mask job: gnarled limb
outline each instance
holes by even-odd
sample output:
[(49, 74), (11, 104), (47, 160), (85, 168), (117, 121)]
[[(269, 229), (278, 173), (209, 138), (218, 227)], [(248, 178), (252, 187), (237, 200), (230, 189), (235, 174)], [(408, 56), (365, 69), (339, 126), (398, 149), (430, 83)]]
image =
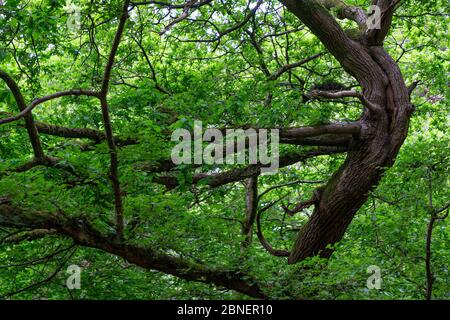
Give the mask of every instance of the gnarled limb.
[(276, 204), (276, 202), (280, 201), (282, 199), (278, 199), (280, 200), (274, 202), (263, 208), (257, 211), (256, 216), (257, 232), (257, 236), (260, 242), (264, 249), (272, 255), (276, 256), (277, 257), (288, 257), (290, 254), (290, 252), (285, 250), (275, 249), (270, 245), (270, 244), (265, 238), (262, 232), (260, 219), (263, 212), (267, 211), (269, 208)]
[(39, 98), (33, 101), (30, 105), (25, 108), (18, 114), (14, 116), (2, 119), (0, 119), (0, 125), (3, 124), (13, 122), (25, 117), (27, 115), (36, 107), (41, 104), (48, 101), (65, 96), (80, 96), (84, 95), (85, 96), (98, 97), (98, 93), (89, 90), (79, 89), (72, 89), (74, 90), (63, 91), (59, 92)]
[[(87, 128), (72, 128), (61, 126), (49, 124), (41, 122), (36, 122), (36, 126), (39, 133), (60, 137), (66, 138), (70, 138), (89, 139), (94, 141), (94, 143), (100, 143), (106, 140), (106, 136), (105, 132), (99, 130)], [(125, 146), (139, 144), (139, 139), (131, 137), (129, 138), (122, 138), (114, 135), (114, 141), (116, 146)]]
[[(348, 73), (356, 78), (363, 89), (362, 96), (372, 105), (380, 106), (380, 112), (375, 115), (365, 111), (359, 120), (364, 130), (358, 138), (351, 141), (346, 161), (324, 186), (319, 203), (315, 205), (314, 211), (309, 221), (300, 231), (291, 251), (288, 263), (294, 263), (305, 258), (317, 255), (327, 258), (334, 252), (328, 246), (340, 241), (357, 211), (367, 199), (367, 195), (378, 183), (385, 168), (391, 166), (407, 134), (411, 107), (406, 86), (396, 63), (381, 47), (367, 46), (362, 42), (353, 41), (337, 23), (329, 12), (319, 1), (309, 0), (280, 0), (291, 12), (307, 25)], [(386, 35), (389, 24), (389, 11), (382, 22), (383, 29), (372, 36), (372, 43), (380, 44)], [(381, 0), (376, 3), (381, 4), (384, 9), (390, 8), (393, 2)]]
[(223, 287), (240, 292), (255, 298), (265, 298), (266, 296), (258, 285), (249, 276), (239, 271), (208, 268), (199, 264), (155, 250), (149, 247), (141, 247), (133, 245), (125, 244), (118, 240), (115, 234), (104, 234), (95, 228), (89, 221), (79, 218), (72, 218), (61, 212), (33, 211), (9, 204), (0, 204), (0, 226), (11, 228), (54, 229), (60, 234), (73, 239), (76, 244), (87, 247), (96, 248), (121, 257), (134, 264), (146, 269), (151, 269), (163, 272), (187, 280), (214, 284), (219, 287)]

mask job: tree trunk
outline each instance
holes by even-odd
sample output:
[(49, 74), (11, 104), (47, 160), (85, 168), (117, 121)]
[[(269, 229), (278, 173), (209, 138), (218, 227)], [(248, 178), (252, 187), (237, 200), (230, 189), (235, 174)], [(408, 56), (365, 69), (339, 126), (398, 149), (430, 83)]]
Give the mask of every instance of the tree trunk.
[[(408, 90), (397, 64), (382, 47), (382, 42), (389, 28), (389, 24), (382, 23), (382, 29), (376, 32), (366, 32), (366, 38), (358, 41), (350, 38), (324, 6), (317, 1), (283, 0), (286, 7), (301, 20), (318, 37), (328, 50), (340, 63), (344, 69), (358, 81), (363, 90), (364, 97), (374, 105), (379, 107), (379, 112), (372, 112), (366, 109), (360, 120), (362, 133), (351, 141), (346, 161), (321, 190), (310, 220), (300, 231), (289, 256), (289, 263), (294, 263), (305, 258), (317, 255), (327, 258), (332, 254), (333, 250), (330, 246), (341, 240), (348, 226), (368, 196), (368, 192), (378, 184), (384, 170), (392, 165), (407, 135), (410, 115), (413, 109), (410, 102)], [(393, 11), (390, 1), (381, 1), (387, 13), (385, 20), (389, 21)]]
[(367, 199), (369, 191), (377, 185), (385, 168), (392, 166), (401, 146), (407, 135), (409, 120), (412, 109), (409, 99), (408, 91), (398, 67), (389, 55), (380, 47), (375, 47), (370, 50), (373, 61), (379, 65), (388, 80), (387, 84), (368, 73), (364, 82), (371, 83), (377, 83), (376, 88), (385, 88), (381, 90), (366, 90), (369, 99), (381, 99), (384, 103), (383, 112), (375, 116), (366, 113), (361, 120), (364, 131), (360, 138), (352, 141), (346, 161), (330, 180), (320, 194), (320, 198), (309, 221), (300, 231), (289, 258), (289, 263), (294, 263), (305, 258), (319, 254), (321, 257), (328, 258), (333, 252), (331, 245), (341, 240), (348, 226), (359, 209)]

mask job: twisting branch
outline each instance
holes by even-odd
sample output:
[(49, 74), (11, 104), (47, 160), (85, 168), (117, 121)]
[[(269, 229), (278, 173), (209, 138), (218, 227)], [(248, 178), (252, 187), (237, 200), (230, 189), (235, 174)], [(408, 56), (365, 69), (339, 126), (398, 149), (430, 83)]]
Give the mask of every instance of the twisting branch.
[(260, 242), (264, 249), (272, 255), (279, 257), (288, 257), (290, 254), (290, 252), (285, 250), (274, 249), (270, 244), (265, 238), (262, 232), (260, 218), (261, 220), (261, 214), (266, 211), (271, 207), (276, 204), (276, 202), (280, 201), (282, 199), (280, 199), (275, 202), (271, 203), (270, 205), (265, 207), (262, 209), (258, 210), (256, 216), (257, 232), (257, 236)]
[(101, 108), (105, 132), (109, 148), (110, 158), (110, 178), (113, 188), (115, 201), (116, 221), (116, 227), (117, 237), (123, 240), (124, 220), (123, 213), (124, 211), (118, 169), (118, 158), (109, 111), (109, 107), (107, 99), (112, 68), (114, 63), (117, 52), (124, 30), (126, 22), (129, 16), (128, 11), (128, 7), (130, 3), (130, 0), (125, 0), (123, 6), (119, 24), (115, 35), (106, 66), (104, 72), (100, 95)]
[[(66, 138), (90, 139), (97, 144), (102, 142), (106, 140), (106, 136), (105, 132), (99, 130), (87, 128), (72, 128), (44, 123), (42, 122), (36, 122), (36, 126), (39, 132), (39, 133), (54, 136)], [(119, 147), (138, 144), (139, 142), (138, 138), (132, 137), (127, 138), (123, 137), (115, 136), (114, 139), (115, 145)]]
[[(32, 114), (27, 114), (25, 117), (26, 126), (32, 147), (36, 158), (44, 158), (44, 153), (39, 136)], [(11, 76), (2, 70), (0, 70), (0, 79), (3, 79), (13, 94), (16, 102), (20, 111), (26, 110), (27, 106), (24, 98), (18, 85)]]
[(0, 125), (11, 122), (16, 121), (24, 117), (30, 113), (34, 108), (43, 103), (60, 97), (67, 96), (82, 96), (82, 95), (94, 97), (98, 97), (98, 93), (89, 90), (79, 89), (70, 90), (59, 92), (39, 98), (33, 101), (29, 106), (25, 108), (18, 114), (14, 116), (2, 119), (0, 119)]

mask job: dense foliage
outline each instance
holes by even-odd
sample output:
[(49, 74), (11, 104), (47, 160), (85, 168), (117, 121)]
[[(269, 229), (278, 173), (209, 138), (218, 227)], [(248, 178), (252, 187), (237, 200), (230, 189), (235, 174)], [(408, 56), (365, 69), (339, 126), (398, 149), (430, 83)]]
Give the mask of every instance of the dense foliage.
[[(161, 182), (164, 173), (154, 169), (171, 155), (170, 131), (180, 128), (192, 129), (194, 121), (199, 120), (209, 127), (290, 127), (313, 126), (357, 119), (361, 116), (361, 103), (355, 98), (335, 100), (315, 99), (305, 102), (302, 98), (313, 86), (326, 81), (336, 81), (348, 88), (361, 89), (359, 84), (301, 21), (277, 1), (212, 0), (187, 2), (190, 6), (135, 1), (127, 9), (129, 16), (116, 54), (109, 85), (108, 104), (117, 153), (119, 181), (123, 198), (124, 238), (127, 244), (152, 248), (167, 255), (202, 266), (239, 272), (261, 285), (266, 296), (281, 299), (425, 299), (430, 275), (433, 279), (432, 298), (450, 299), (450, 218), (445, 219), (449, 200), (448, 17), (448, 1), (404, 0), (398, 5), (384, 47), (398, 63), (407, 84), (420, 81), (410, 97), (416, 110), (411, 118), (410, 130), (393, 167), (385, 172), (378, 186), (372, 190), (329, 259), (312, 257), (287, 265), (285, 258), (272, 256), (263, 248), (255, 235), (248, 246), (242, 230), (248, 208), (247, 197), (249, 178), (211, 188), (207, 179), (193, 184), (197, 173), (227, 171), (237, 166), (180, 166), (169, 172), (177, 184), (168, 186)], [(99, 99), (84, 95), (69, 95), (37, 105), (32, 112), (45, 155), (57, 163), (24, 168), (34, 157), (24, 119), (0, 125), (0, 201), (34, 212), (61, 212), (75, 220), (88, 221), (103, 234), (115, 233), (115, 195), (111, 186), (111, 149), (105, 136), (105, 121)], [(0, 218), (0, 297), (8, 299), (190, 299), (248, 299), (247, 295), (209, 283), (201, 283), (136, 265), (122, 256), (92, 248), (52, 230), (39, 233), (33, 228), (12, 226)], [(104, 75), (122, 13), (123, 1), (6, 0), (0, 7), (0, 69), (16, 81), (27, 103), (56, 92), (74, 89), (102, 90)], [(260, 197), (259, 207), (270, 206), (261, 216), (261, 227), (268, 242), (275, 248), (290, 250), (298, 232), (314, 211), (310, 207), (291, 217), (283, 208), (305, 200), (344, 163), (345, 152), (309, 158), (281, 168), (277, 174), (258, 176), (259, 194), (274, 186), (278, 186)], [(18, 115), (17, 101), (10, 87), (0, 80), (0, 119)], [(79, 265), (82, 269), (80, 290), (67, 290), (68, 265)], [(379, 266), (383, 280), (381, 289), (367, 289), (368, 266)], [(282, 144), (281, 153), (316, 150), (314, 146)], [(58, 133), (56, 128), (80, 128), (80, 135)], [(357, 28), (355, 21), (337, 20), (343, 28)], [(348, 0), (352, 4), (366, 8), (370, 1)], [(83, 136), (85, 129), (91, 129), (96, 138)], [(431, 235), (430, 251), (427, 255), (427, 235)], [(298, 67), (282, 68), (300, 61)]]

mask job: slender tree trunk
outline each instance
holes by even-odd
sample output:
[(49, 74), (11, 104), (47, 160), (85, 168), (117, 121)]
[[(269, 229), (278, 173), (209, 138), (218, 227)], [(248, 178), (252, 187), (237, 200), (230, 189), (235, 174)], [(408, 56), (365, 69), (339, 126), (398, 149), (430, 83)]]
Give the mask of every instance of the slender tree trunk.
[(436, 216), (432, 215), (429, 222), (427, 230), (426, 245), (426, 255), (425, 259), (426, 271), (426, 280), (427, 278), (426, 292), (425, 296), (426, 300), (431, 300), (432, 296), (432, 292), (433, 288), (434, 278), (431, 267), (431, 248), (432, 236), (435, 220), (436, 222)]

